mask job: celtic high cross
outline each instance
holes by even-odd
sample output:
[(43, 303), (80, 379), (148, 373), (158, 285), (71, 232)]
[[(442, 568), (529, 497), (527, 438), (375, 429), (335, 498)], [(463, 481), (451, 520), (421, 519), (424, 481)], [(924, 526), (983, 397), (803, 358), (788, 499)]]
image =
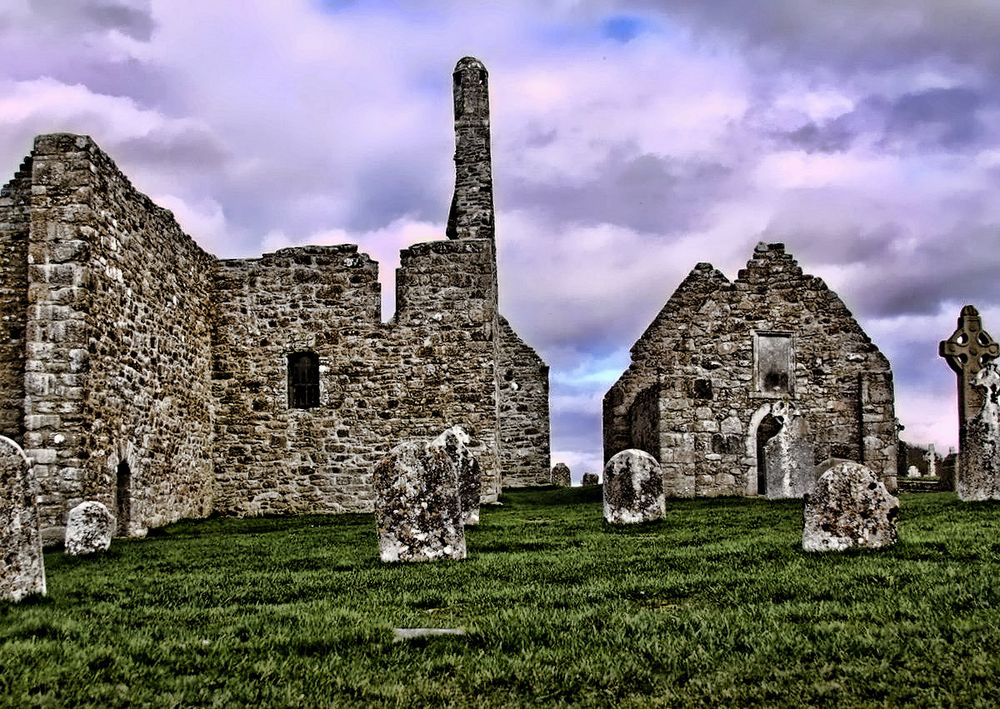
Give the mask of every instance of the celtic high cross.
[(948, 340), (939, 343), (939, 355), (945, 358), (949, 365), (958, 376), (959, 431), (960, 453), (964, 445), (966, 423), (980, 412), (983, 404), (982, 393), (973, 385), (977, 373), (991, 360), (1000, 356), (1000, 346), (982, 327), (982, 320), (976, 308), (971, 305), (964, 306), (958, 319), (958, 327)]

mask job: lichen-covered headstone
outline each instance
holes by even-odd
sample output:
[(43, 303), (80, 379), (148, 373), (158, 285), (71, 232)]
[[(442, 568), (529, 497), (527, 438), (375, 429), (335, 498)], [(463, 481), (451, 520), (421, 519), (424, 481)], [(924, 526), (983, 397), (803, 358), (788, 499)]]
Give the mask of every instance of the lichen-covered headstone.
[(553, 485), (564, 487), (569, 487), (571, 484), (571, 472), (569, 467), (564, 463), (558, 463), (551, 469), (551, 481)]
[(854, 547), (877, 548), (890, 546), (897, 541), (897, 520), (899, 500), (889, 493), (884, 484), (868, 467), (857, 463), (847, 462), (836, 465), (825, 472), (817, 481), (813, 492), (805, 496), (803, 542), (803, 549), (807, 551), (839, 551)]
[(74, 556), (95, 554), (109, 549), (116, 527), (116, 520), (105, 505), (96, 501), (85, 501), (72, 508), (68, 515), (65, 536), (65, 552)]
[(29, 460), (18, 444), (8, 438), (0, 436), (0, 600), (18, 601), (30, 595), (47, 593), (37, 505), (37, 492)]
[(582, 486), (596, 486), (600, 484), (600, 480), (598, 474), (592, 472), (588, 472), (583, 474), (582, 481)]
[(466, 526), (479, 524), (482, 479), (478, 460), (469, 448), (471, 437), (461, 426), (452, 426), (431, 442), (431, 446), (440, 448), (448, 454), (456, 468), (458, 479), (459, 498), (462, 510), (462, 521)]
[(654, 457), (642, 450), (628, 449), (618, 453), (609, 460), (604, 469), (603, 506), (605, 520), (612, 524), (635, 524), (663, 519), (665, 511), (665, 498), (661, 467)]
[(966, 428), (965, 448), (961, 451), (955, 488), (959, 499), (965, 501), (1000, 499), (1000, 415), (1000, 366), (995, 360), (985, 365), (975, 376), (973, 382), (983, 401), (983, 405), (978, 414), (968, 421)]
[(910, 465), (907, 470), (907, 478), (916, 478), (921, 477), (919, 469), (914, 465)]
[(398, 445), (376, 466), (373, 476), (375, 499), (375, 519), (379, 539), (380, 559), (385, 562), (408, 562), (441, 559), (465, 559), (466, 548), (456, 466), (445, 449), (420, 441), (413, 441)]
[(765, 463), (767, 474), (766, 494), (769, 499), (800, 498), (812, 491), (815, 480), (814, 448), (809, 438), (808, 426), (800, 411), (791, 402), (779, 401), (772, 405), (771, 414), (781, 425), (780, 429), (765, 445)]

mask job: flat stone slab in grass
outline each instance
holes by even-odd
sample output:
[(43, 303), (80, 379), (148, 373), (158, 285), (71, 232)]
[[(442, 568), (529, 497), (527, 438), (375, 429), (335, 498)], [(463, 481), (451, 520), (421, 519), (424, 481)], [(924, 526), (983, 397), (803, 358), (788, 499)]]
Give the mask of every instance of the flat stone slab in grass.
[(30, 595), (47, 593), (37, 505), (37, 491), (31, 471), (30, 461), (17, 443), (0, 435), (0, 600), (18, 601)]
[(663, 519), (665, 511), (665, 498), (661, 466), (652, 455), (640, 450), (628, 449), (615, 454), (608, 462), (604, 469), (603, 506), (605, 520), (612, 524), (635, 524)]
[(463, 523), (467, 526), (479, 524), (482, 481), (481, 471), (478, 460), (469, 447), (472, 437), (460, 426), (452, 426), (431, 442), (430, 446), (442, 449), (448, 454), (456, 468)]
[(840, 551), (851, 548), (880, 548), (890, 546), (898, 540), (897, 521), (899, 500), (889, 493), (884, 484), (868, 467), (857, 463), (847, 462), (835, 465), (824, 473), (817, 481), (813, 492), (805, 497), (803, 540), (803, 549), (807, 551)]
[(571, 472), (569, 467), (563, 463), (557, 463), (552, 469), (550, 479), (552, 484), (557, 486), (568, 487), (571, 485)]
[(105, 505), (96, 501), (85, 501), (71, 509), (68, 515), (65, 537), (65, 552), (73, 556), (88, 555), (108, 550), (116, 528), (116, 520)]
[(463, 636), (467, 633), (461, 628), (393, 628), (393, 638), (395, 642), (425, 637), (456, 636)]
[(441, 559), (463, 559), (467, 556), (456, 466), (445, 450), (421, 441), (413, 441), (398, 445), (376, 466), (373, 476), (375, 519), (379, 539), (380, 559), (385, 562), (411, 562)]

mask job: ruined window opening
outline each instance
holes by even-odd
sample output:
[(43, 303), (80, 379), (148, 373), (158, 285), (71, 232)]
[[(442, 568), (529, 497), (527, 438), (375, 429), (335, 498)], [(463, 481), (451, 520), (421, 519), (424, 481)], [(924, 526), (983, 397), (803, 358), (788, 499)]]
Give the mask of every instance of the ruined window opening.
[(754, 338), (754, 370), (755, 392), (766, 397), (774, 397), (794, 395), (794, 352), (792, 333), (755, 333)]
[(309, 409), (319, 406), (320, 397), (319, 386), (319, 356), (312, 352), (300, 352), (288, 355), (288, 402), (289, 408)]
[(116, 500), (117, 536), (127, 536), (131, 513), (131, 471), (127, 461), (122, 461), (117, 465), (116, 478)]

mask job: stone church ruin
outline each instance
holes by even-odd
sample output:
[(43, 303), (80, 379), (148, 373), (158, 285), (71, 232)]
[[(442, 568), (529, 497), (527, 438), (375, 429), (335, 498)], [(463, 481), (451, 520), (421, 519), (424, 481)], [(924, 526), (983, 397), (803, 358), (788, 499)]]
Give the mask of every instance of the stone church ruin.
[[(631, 349), (631, 365), (605, 395), (603, 417), (605, 460), (630, 447), (648, 452), (661, 463), (668, 497), (735, 495), (799, 496), (812, 490), (818, 472), (840, 460), (856, 461), (871, 469), (891, 492), (896, 489), (897, 429), (890, 364), (840, 300), (820, 279), (804, 273), (782, 244), (760, 244), (734, 282), (706, 262), (696, 265)], [(782, 428), (782, 419), (801, 433), (788, 431), (790, 438), (767, 446)], [(768, 470), (768, 461), (784, 461), (782, 470)], [(768, 489), (781, 480), (781, 493)]]
[(206, 252), (178, 227), (171, 213), (138, 192), (90, 137), (64, 134), (42, 135), (0, 196), (0, 431), (19, 442), (32, 462), (43, 537), (49, 542), (62, 540), (67, 511), (83, 500), (98, 500), (115, 513), (120, 534), (141, 534), (148, 528), (215, 512), (239, 514), (372, 511), (372, 472), (379, 460), (401, 440), (433, 437), (454, 423), (468, 430), (483, 476), (483, 500), (495, 500), (500, 487), (549, 484), (548, 368), (498, 312), (487, 71), (477, 59), (464, 58), (454, 71), (456, 185), (445, 239), (405, 248), (397, 274), (397, 310), (391, 322), (382, 323), (377, 264), (353, 245), (292, 247), (254, 259), (219, 260)]

